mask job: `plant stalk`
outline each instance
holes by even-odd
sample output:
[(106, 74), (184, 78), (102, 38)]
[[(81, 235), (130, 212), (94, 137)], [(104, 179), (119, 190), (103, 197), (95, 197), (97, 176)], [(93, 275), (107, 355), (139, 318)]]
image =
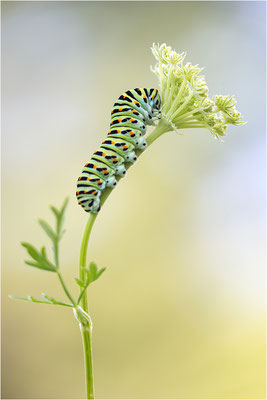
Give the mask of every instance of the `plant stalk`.
[[(80, 328), (82, 336), (83, 347), (84, 355), (85, 375), (86, 387), (86, 399), (94, 399), (94, 387), (93, 366), (92, 343), (92, 325), (80, 322)], [(90, 213), (89, 217), (84, 230), (81, 244), (80, 255), (79, 272), (79, 276), (80, 280), (85, 281), (85, 272), (83, 267), (86, 267), (87, 252), (88, 244), (90, 236), (97, 214)], [(84, 311), (88, 314), (88, 305), (87, 296), (86, 294), (82, 296), (81, 305)], [(80, 289), (80, 295), (83, 291), (83, 288)]]
[[(92, 325), (80, 322), (79, 324), (82, 336), (84, 355), (86, 386), (86, 391), (87, 399), (94, 399), (94, 389), (93, 368), (92, 345)], [(80, 252), (79, 275), (80, 280), (85, 281), (85, 277), (84, 266), (86, 268), (88, 243), (94, 223), (98, 214), (90, 213), (83, 233)], [(157, 126), (146, 139), (148, 146), (149, 146), (159, 137), (164, 133), (172, 130), (171, 126), (167, 124), (164, 120), (161, 120)], [(112, 188), (106, 188), (101, 197), (101, 206), (102, 206), (112, 191)], [(82, 309), (88, 314), (88, 305), (87, 296), (86, 294), (82, 296), (81, 305)], [(139, 156), (143, 152), (140, 150), (136, 150), (136, 155)], [(127, 169), (133, 164), (128, 163), (125, 168)], [(79, 293), (82, 293), (83, 289), (82, 287)], [(117, 177), (118, 182), (121, 177)]]
[(86, 399), (94, 399), (94, 389), (93, 368), (93, 364), (92, 343), (92, 326), (80, 323), (79, 325), (82, 336), (83, 345), (84, 357), (85, 370), (86, 386)]

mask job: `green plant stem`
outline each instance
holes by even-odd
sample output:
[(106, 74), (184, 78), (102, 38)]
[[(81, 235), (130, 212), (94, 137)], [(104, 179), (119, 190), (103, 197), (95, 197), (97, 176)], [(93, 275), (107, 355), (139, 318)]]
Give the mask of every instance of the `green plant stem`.
[(61, 272), (57, 269), (57, 274), (64, 291), (66, 295), (72, 303), (74, 307), (76, 304), (76, 302), (75, 301), (68, 290), (62, 276)]
[(194, 92), (191, 92), (188, 96), (184, 101), (171, 116), (171, 117), (173, 120), (178, 116), (180, 116), (181, 112), (185, 109), (189, 102), (192, 98), (194, 94)]
[[(57, 241), (54, 246), (54, 253), (55, 263), (57, 270), (58, 271), (56, 271), (61, 284), (66, 295), (73, 305), (74, 307), (76, 304), (76, 303), (72, 296), (67, 288), (62, 275), (59, 269), (59, 256), (58, 245), (58, 241)], [(57, 235), (59, 235), (59, 230), (57, 226)]]
[(80, 328), (82, 336), (84, 355), (85, 372), (86, 378), (86, 398), (89, 399), (94, 399), (94, 390), (93, 369), (93, 365), (92, 344), (92, 328), (91, 326), (80, 323)]
[[(92, 327), (85, 323), (80, 323), (80, 328), (82, 336), (84, 356), (85, 373), (86, 387), (86, 393), (87, 399), (94, 399), (94, 385), (93, 368), (92, 345)], [(90, 213), (83, 234), (81, 245), (80, 253), (79, 272), (79, 276), (80, 280), (85, 281), (85, 274), (84, 267), (86, 267), (87, 253), (88, 244), (90, 236), (97, 214)], [(88, 314), (88, 303), (86, 294), (84, 294), (81, 301), (81, 305), (84, 311)], [(80, 297), (84, 289), (82, 287), (80, 290)]]
[[(80, 251), (80, 260), (79, 264), (80, 268), (79, 269), (79, 276), (80, 280), (85, 281), (85, 272), (83, 267), (86, 267), (87, 253), (88, 244), (91, 232), (95, 221), (97, 216), (97, 214), (90, 213), (83, 234)], [(82, 307), (88, 314), (88, 308), (87, 297), (83, 295), (82, 302)], [(82, 293), (83, 289), (82, 287), (79, 292)]]
[[(178, 93), (174, 101), (170, 102), (170, 104), (168, 103), (167, 107), (166, 107), (168, 111), (167, 112), (167, 118), (170, 118), (171, 115), (177, 107), (181, 100), (184, 93), (185, 88), (186, 88), (187, 81), (188, 80), (184, 79), (182, 84), (179, 89)], [(172, 100), (171, 98), (170, 100)]]
[[(84, 353), (85, 372), (86, 382), (86, 389), (87, 399), (94, 399), (94, 387), (93, 372), (92, 349), (92, 325), (80, 322), (80, 328), (82, 336)], [(84, 230), (82, 239), (80, 252), (79, 275), (80, 280), (85, 281), (85, 276), (84, 267), (86, 266), (87, 256), (87, 251), (89, 239), (91, 234), (94, 223), (98, 214), (90, 213)], [(164, 133), (172, 130), (171, 126), (167, 124), (164, 120), (161, 120), (157, 126), (152, 132), (146, 139), (148, 146), (149, 146), (159, 137)], [(104, 192), (101, 197), (101, 206), (102, 206), (112, 191), (112, 188), (107, 188)], [(81, 305), (84, 311), (88, 314), (88, 303), (86, 294), (82, 296)], [(137, 156), (142, 154), (141, 149), (136, 151)], [(132, 164), (128, 163), (126, 166), (127, 170)], [(80, 296), (83, 291), (83, 287), (80, 290)], [(118, 181), (121, 179), (118, 177)]]

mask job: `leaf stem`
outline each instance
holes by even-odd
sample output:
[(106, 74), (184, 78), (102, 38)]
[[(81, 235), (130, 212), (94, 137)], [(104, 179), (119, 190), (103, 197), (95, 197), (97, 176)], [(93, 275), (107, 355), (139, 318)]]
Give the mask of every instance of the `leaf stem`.
[(64, 302), (58, 301), (57, 301), (54, 303), (40, 300), (36, 299), (32, 299), (21, 297), (9, 295), (10, 298), (20, 300), (26, 301), (34, 303), (46, 304), (51, 305), (57, 305), (69, 307), (73, 308), (73, 304), (69, 304)]
[(59, 270), (58, 268), (57, 271), (56, 271), (61, 284), (66, 295), (69, 299), (73, 305), (74, 307), (76, 304), (76, 302), (75, 301), (68, 290), (65, 283), (63, 279), (63, 277), (60, 271)]
[(79, 305), (79, 304), (81, 300), (85, 294), (88, 287), (87, 285), (86, 287), (82, 288), (81, 292), (80, 293), (76, 304)]

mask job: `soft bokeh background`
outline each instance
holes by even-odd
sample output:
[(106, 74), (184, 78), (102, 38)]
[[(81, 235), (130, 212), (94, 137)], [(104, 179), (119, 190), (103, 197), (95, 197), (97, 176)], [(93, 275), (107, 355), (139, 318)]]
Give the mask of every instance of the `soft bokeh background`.
[(210, 94), (234, 94), (248, 124), (242, 127), (231, 127), (223, 145), (203, 130), (187, 131), (183, 137), (170, 132), (158, 140), (129, 172), (110, 197), (99, 216), (90, 243), (89, 259), (109, 268), (89, 292), (90, 312), (94, 322), (94, 358), (96, 393), (98, 398), (217, 398), (230, 399), (265, 398), (265, 303), (264, 299), (265, 135), (265, 4), (261, 2), (2, 2), (3, 148), (3, 235), (2, 366), (4, 398), (82, 398), (84, 394), (84, 378), (81, 340), (78, 326), (69, 309), (23, 303), (8, 299), (7, 294), (40, 296), (41, 291), (64, 300), (64, 295), (55, 275), (24, 266), (25, 252), (18, 242), (23, 240), (50, 246), (36, 221), (39, 216), (53, 222), (48, 204), (60, 206), (66, 195), (70, 196), (67, 218), (67, 232), (61, 247), (62, 268), (68, 284), (77, 293), (73, 277), (78, 275), (77, 269), (80, 241), (87, 216), (76, 203), (75, 186), (82, 167), (107, 134), (111, 108), (117, 97), (128, 88), (157, 86), (157, 80), (148, 67), (155, 62), (150, 50), (152, 42), (166, 42), (177, 50), (187, 52), (187, 61), (204, 66)]

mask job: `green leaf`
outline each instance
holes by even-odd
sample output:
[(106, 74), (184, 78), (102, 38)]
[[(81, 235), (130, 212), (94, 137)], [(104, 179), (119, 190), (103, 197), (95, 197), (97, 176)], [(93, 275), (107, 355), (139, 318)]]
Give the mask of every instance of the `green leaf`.
[(36, 263), (29, 261), (26, 260), (24, 261), (27, 265), (44, 270), (50, 271), (52, 272), (56, 272), (56, 267), (51, 264), (37, 263)]
[(58, 240), (59, 241), (62, 237), (65, 231), (62, 232), (62, 227), (63, 225), (66, 208), (69, 200), (69, 198), (66, 198), (63, 203), (62, 208), (61, 206), (60, 210), (53, 206), (50, 206), (51, 211), (53, 212), (56, 219), (56, 229)]
[(29, 243), (25, 242), (21, 242), (21, 245), (26, 248), (27, 251), (30, 256), (35, 260), (39, 262), (41, 262), (43, 261), (43, 257), (36, 248)]
[(84, 282), (77, 278), (74, 278), (76, 282), (80, 287), (84, 288), (86, 284)]
[(44, 259), (47, 259), (46, 250), (44, 246), (41, 248), (41, 253)]
[(37, 268), (54, 272), (56, 271), (56, 267), (47, 259), (46, 254), (45, 247), (42, 247), (40, 252), (33, 246), (29, 243), (25, 242), (21, 242), (22, 246), (25, 247), (28, 253), (36, 262), (30, 261), (25, 261), (26, 264), (34, 267)]
[(97, 266), (95, 262), (91, 262), (89, 266), (90, 281), (92, 282), (93, 281), (97, 279), (96, 277), (97, 273)]
[(51, 239), (54, 244), (56, 244), (58, 240), (58, 236), (57, 235), (53, 230), (49, 224), (45, 221), (41, 219), (38, 220), (38, 221), (43, 230), (44, 230), (49, 237)]
[(43, 264), (50, 266), (54, 268), (56, 268), (56, 266), (49, 261), (46, 254), (46, 250), (44, 246), (41, 249), (41, 254), (43, 258)]
[(60, 211), (61, 216), (65, 215), (64, 214), (69, 201), (69, 200), (68, 196), (64, 201)]
[(62, 235), (62, 232), (61, 232), (64, 221), (65, 214), (66, 208), (68, 204), (69, 200), (68, 196), (64, 201), (62, 206), (60, 210), (58, 221), (58, 234)]
[(58, 218), (58, 217), (60, 213), (58, 209), (57, 211), (57, 208), (53, 206), (50, 206), (51, 211), (53, 212), (56, 218)]
[(86, 269), (86, 267), (81, 267), (86, 274), (86, 279), (83, 281), (77, 278), (75, 278), (76, 282), (83, 290), (81, 290), (80, 294), (77, 301), (78, 305), (86, 292), (86, 290), (90, 284), (91, 283), (97, 280), (103, 273), (106, 269), (107, 268), (102, 268), (98, 270), (97, 266), (95, 262), (91, 262), (89, 265), (89, 269)]
[(101, 269), (97, 271), (97, 274), (96, 277), (97, 275), (96, 279), (100, 279), (99, 278), (103, 273), (106, 269), (106, 267), (102, 268)]
[(103, 268), (99, 269), (98, 268), (95, 262), (91, 262), (89, 266), (89, 282), (88, 284), (97, 280), (103, 273), (106, 269), (107, 268)]

